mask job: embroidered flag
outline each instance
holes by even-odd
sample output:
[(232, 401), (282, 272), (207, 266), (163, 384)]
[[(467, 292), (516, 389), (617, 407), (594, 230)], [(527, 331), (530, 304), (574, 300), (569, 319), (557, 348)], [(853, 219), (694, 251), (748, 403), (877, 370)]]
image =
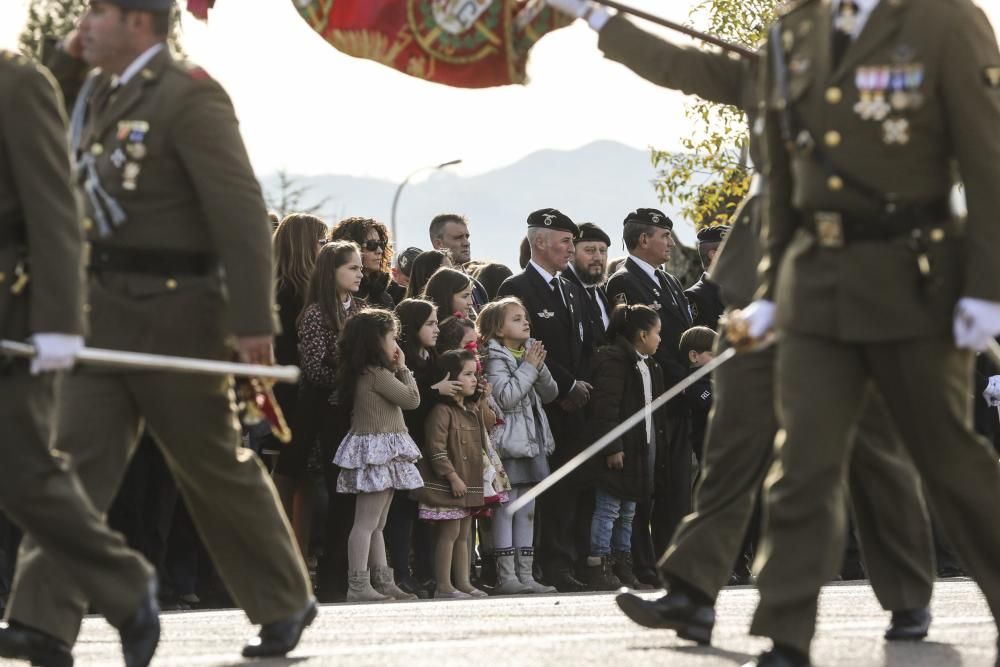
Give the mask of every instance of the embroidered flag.
[(187, 5), (187, 10), (198, 19), (203, 21), (207, 21), (209, 9), (213, 7), (215, 0), (188, 0)]
[(353, 56), (372, 60), (418, 78), (456, 87), (476, 88), (525, 83), (525, 71), (529, 50), (544, 34), (568, 24), (572, 20), (546, 6), (543, 0), (293, 0), (301, 16), (313, 29), (338, 50)]

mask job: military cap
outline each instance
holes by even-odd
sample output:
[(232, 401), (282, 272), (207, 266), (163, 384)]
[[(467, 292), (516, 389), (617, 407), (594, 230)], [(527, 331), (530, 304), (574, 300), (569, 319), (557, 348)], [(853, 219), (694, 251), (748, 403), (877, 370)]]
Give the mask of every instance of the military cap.
[(731, 230), (731, 227), (726, 225), (716, 225), (718, 226), (706, 227), (697, 232), (697, 239), (699, 244), (712, 243), (720, 243), (726, 238)]
[(104, 0), (125, 10), (146, 11), (167, 11), (173, 8), (175, 4), (175, 0)]
[(414, 259), (423, 251), (419, 248), (415, 247), (408, 247), (397, 255), (396, 262), (396, 266), (405, 276), (409, 277)]
[(649, 208), (639, 208), (628, 214), (624, 221), (624, 224), (634, 223), (648, 225), (665, 229), (672, 230), (673, 224), (669, 217), (660, 210)]
[(610, 237), (599, 227), (595, 223), (586, 222), (580, 224), (578, 228), (579, 232), (576, 239), (578, 243), (590, 241), (602, 242), (609, 246), (611, 245)]
[(534, 227), (569, 232), (575, 237), (578, 235), (579, 231), (578, 227), (568, 216), (554, 208), (543, 208), (530, 213), (527, 219), (527, 224), (529, 228)]

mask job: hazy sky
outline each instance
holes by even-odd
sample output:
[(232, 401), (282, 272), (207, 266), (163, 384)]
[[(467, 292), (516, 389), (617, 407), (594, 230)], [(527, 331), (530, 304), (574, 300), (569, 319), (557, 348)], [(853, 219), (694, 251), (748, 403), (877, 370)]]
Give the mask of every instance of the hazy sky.
[[(541, 148), (573, 148), (598, 139), (611, 139), (638, 147), (673, 148), (688, 129), (683, 116), (684, 96), (649, 84), (622, 67), (603, 58), (596, 46), (596, 34), (581, 22), (547, 36), (532, 50), (528, 85), (481, 90), (462, 90), (421, 81), (372, 62), (351, 58), (330, 47), (302, 21), (290, 0), (218, 0), (207, 25), (185, 17), (183, 43), (190, 56), (224, 84), (234, 101), (253, 163), (260, 174), (284, 167), (296, 174), (338, 173), (400, 179), (415, 168), (459, 158), (465, 161), (457, 173), (480, 173), (512, 162)], [(0, 48), (13, 46), (25, 19), (27, 0), (0, 0)], [(632, 0), (633, 5), (683, 22), (694, 0)], [(1000, 0), (980, 0), (996, 26), (1000, 17)]]

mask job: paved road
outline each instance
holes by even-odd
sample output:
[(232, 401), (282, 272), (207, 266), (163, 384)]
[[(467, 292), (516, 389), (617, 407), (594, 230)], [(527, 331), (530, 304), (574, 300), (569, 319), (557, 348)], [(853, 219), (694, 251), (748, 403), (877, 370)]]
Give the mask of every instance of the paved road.
[[(766, 646), (765, 641), (745, 635), (757, 597), (754, 589), (741, 587), (724, 590), (720, 599), (713, 648), (699, 648), (678, 639), (669, 631), (650, 631), (634, 626), (616, 610), (612, 595), (591, 594), (361, 605), (326, 605), (291, 659), (246, 663), (266, 667), (282, 665), (419, 666), (505, 667), (571, 665), (691, 665), (697, 667), (734, 667)], [(824, 589), (819, 630), (812, 659), (820, 666), (967, 667), (994, 667), (996, 629), (977, 586), (963, 579), (938, 583), (932, 609), (935, 619), (927, 642), (888, 645), (880, 638), (888, 617), (878, 606), (868, 585), (835, 584)], [(240, 665), (239, 648), (252, 629), (239, 611), (165, 613), (164, 634), (154, 665), (184, 667)], [(99, 618), (87, 618), (76, 650), (78, 666), (121, 664), (116, 633)]]

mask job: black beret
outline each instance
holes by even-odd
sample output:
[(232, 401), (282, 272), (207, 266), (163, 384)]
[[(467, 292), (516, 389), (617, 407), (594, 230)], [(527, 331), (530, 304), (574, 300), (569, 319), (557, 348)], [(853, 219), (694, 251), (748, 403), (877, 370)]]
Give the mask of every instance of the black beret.
[(635, 223), (648, 225), (670, 230), (673, 228), (673, 223), (668, 216), (659, 210), (650, 208), (638, 208), (624, 219), (624, 224)]
[(592, 241), (602, 242), (609, 246), (611, 245), (610, 237), (600, 228), (594, 223), (586, 222), (579, 225), (579, 233), (577, 238), (577, 242), (583, 242)]
[(579, 234), (579, 230), (576, 224), (566, 215), (554, 208), (545, 208), (532, 212), (527, 218), (527, 223), (529, 228), (534, 227), (569, 232), (575, 237)]
[(409, 277), (413, 262), (413, 261), (422, 251), (420, 248), (414, 247), (408, 247), (397, 255), (396, 265), (400, 272)]
[(107, 0), (112, 4), (126, 10), (147, 11), (166, 11), (174, 8), (175, 0)]
[(706, 227), (697, 232), (697, 239), (699, 243), (720, 243), (727, 237), (731, 229), (731, 226), (721, 225)]

